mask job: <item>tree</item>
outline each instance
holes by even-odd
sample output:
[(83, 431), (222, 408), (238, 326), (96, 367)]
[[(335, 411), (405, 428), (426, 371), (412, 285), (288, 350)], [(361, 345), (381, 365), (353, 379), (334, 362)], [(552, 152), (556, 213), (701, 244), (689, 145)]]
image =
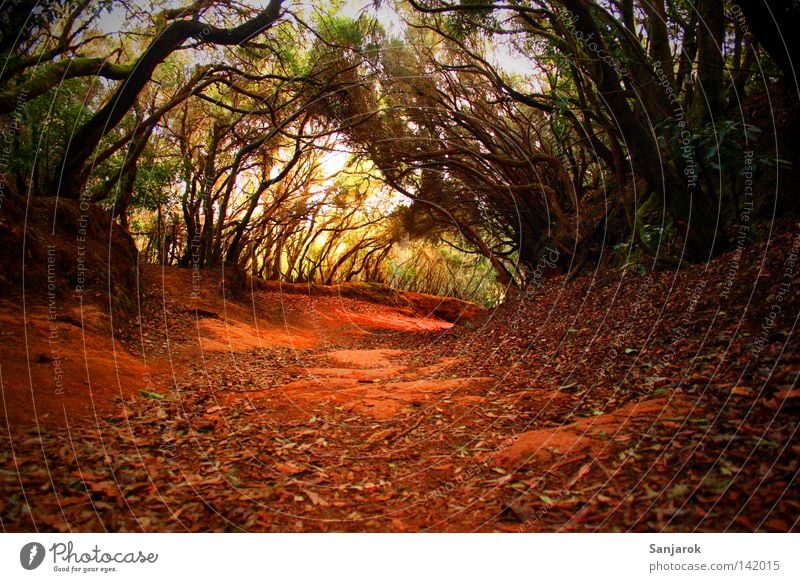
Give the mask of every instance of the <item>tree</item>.
[[(199, 44), (238, 45), (246, 42), (269, 28), (279, 17), (282, 0), (270, 0), (267, 6), (253, 18), (236, 27), (229, 29), (221, 28), (196, 20), (181, 19), (173, 21), (156, 36), (124, 77), (118, 88), (104, 106), (76, 131), (66, 150), (58, 172), (53, 178), (52, 191), (68, 198), (79, 198), (88, 177), (86, 163), (103, 137), (118, 124), (134, 104), (140, 92), (150, 79), (156, 67), (188, 40), (195, 39)], [(181, 16), (189, 16), (190, 12), (181, 12)]]

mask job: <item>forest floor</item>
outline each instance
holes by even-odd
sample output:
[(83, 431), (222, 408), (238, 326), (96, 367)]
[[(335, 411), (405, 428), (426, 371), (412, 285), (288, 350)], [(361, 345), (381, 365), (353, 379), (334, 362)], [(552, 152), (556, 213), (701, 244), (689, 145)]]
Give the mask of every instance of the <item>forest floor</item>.
[(235, 299), (222, 299), (219, 276), (144, 265), (139, 319), (122, 324), (89, 304), (61, 305), (56, 317), (43, 306), (24, 310), (7, 301), (0, 304), (4, 337), (0, 354), (5, 446), (0, 452), (0, 523), (5, 531), (797, 531), (800, 512), (798, 412), (800, 360), (796, 330), (800, 297), (794, 275), (780, 288), (800, 238), (790, 233), (709, 264), (675, 272), (638, 273), (634, 270), (604, 270), (570, 281), (560, 276), (495, 310), (453, 324), (411, 309), (350, 298), (261, 289)]

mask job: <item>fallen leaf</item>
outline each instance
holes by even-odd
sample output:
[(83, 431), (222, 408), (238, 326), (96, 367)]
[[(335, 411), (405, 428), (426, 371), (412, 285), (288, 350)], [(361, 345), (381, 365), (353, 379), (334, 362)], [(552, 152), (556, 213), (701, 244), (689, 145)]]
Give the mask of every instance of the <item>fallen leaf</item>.
[(308, 497), (311, 501), (313, 505), (317, 506), (317, 505), (325, 507), (325, 506), (329, 506), (329, 503), (320, 496), (312, 491), (307, 490), (303, 490)]

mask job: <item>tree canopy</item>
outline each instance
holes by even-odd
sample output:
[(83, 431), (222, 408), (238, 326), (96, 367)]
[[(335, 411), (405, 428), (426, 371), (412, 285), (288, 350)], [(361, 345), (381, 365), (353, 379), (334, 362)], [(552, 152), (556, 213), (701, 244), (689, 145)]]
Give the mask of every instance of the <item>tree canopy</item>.
[(275, 0), (253, 7), (237, 2), (157, 2), (147, 11), (132, 1), (85, 0), (42, 3), (21, 0), (0, 18), (0, 117), (4, 134), (4, 187), (17, 196), (56, 196), (104, 206), (134, 238), (149, 261), (197, 267), (236, 264), (255, 276), (298, 282), (374, 281), (490, 303), (502, 297), (504, 287), (530, 284), (544, 255), (560, 270), (571, 273), (601, 259), (644, 266), (707, 261), (731, 246), (742, 211), (760, 216), (797, 211), (780, 185), (792, 173), (778, 123), (759, 111), (759, 103), (777, 92), (796, 103), (798, 80), (791, 64), (798, 47), (791, 33), (799, 10), (785, 3), (661, 0), (395, 1), (335, 2), (325, 7)]

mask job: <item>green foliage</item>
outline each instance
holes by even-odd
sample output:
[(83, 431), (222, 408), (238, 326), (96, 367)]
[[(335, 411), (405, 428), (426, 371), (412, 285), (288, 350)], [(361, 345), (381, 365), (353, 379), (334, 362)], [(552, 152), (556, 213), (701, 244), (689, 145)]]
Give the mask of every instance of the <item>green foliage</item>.
[(386, 262), (385, 269), (387, 283), (394, 288), (422, 293), (452, 297), (473, 302), (490, 308), (499, 303), (503, 296), (503, 288), (498, 283), (494, 272), (488, 259), (480, 255), (467, 253), (444, 244), (433, 245), (428, 241), (405, 241), (396, 246)]
[(326, 41), (335, 44), (349, 47), (357, 50), (363, 47), (366, 36), (366, 19), (360, 19), (356, 20), (333, 13), (320, 16), (318, 20), (319, 33)]
[[(36, 190), (45, 185), (44, 177), (52, 175), (75, 129), (87, 120), (92, 113), (85, 103), (85, 97), (88, 90), (87, 81), (80, 79), (69, 79), (42, 95), (25, 103), (16, 111), (8, 122), (16, 125), (13, 143), (13, 153), (9, 162), (9, 170), (28, 179), (33, 178), (34, 182), (31, 186)], [(47, 192), (35, 192), (35, 194), (47, 194)]]
[(788, 166), (789, 162), (780, 159), (776, 160), (763, 151), (753, 151), (750, 165), (744, 163), (745, 152), (752, 150), (762, 131), (756, 126), (736, 120), (720, 120), (713, 123), (708, 123), (696, 128), (690, 128), (670, 118), (657, 129), (660, 144), (665, 151), (670, 152), (674, 160), (696, 160), (700, 163), (698, 175), (702, 176), (703, 172), (722, 173), (726, 175), (743, 176), (746, 171), (754, 171), (776, 165), (783, 167)]
[(609, 266), (627, 269), (632, 268), (638, 268), (642, 262), (646, 262), (646, 255), (640, 247), (633, 241), (629, 240), (615, 245), (609, 250), (608, 257)]
[[(398, 287), (492, 303), (501, 295), (492, 264), (503, 280), (520, 278), (531, 250), (546, 239), (594, 253), (592, 237), (604, 228), (612, 243), (631, 238), (611, 251), (620, 264), (644, 262), (679, 239), (694, 241), (684, 232), (682, 171), (691, 161), (699, 195), (712, 203), (729, 188), (733, 194), (745, 173), (787, 163), (757, 151), (747, 164), (743, 154), (758, 138), (757, 127), (716, 114), (716, 123), (693, 128), (673, 119), (655, 128), (660, 152), (649, 134), (651, 113), (664, 107), (662, 88), (673, 87), (675, 100), (693, 112), (697, 86), (690, 73), (700, 65), (683, 46), (695, 8), (688, 0), (666, 2), (667, 30), (657, 37), (646, 8), (607, 2), (587, 5), (582, 27), (571, 26), (560, 2), (501, 3), (494, 0), (452, 0), (448, 3), (422, 1), (423, 6), (454, 8), (429, 14), (398, 3), (405, 36), (388, 38), (382, 24), (394, 31), (395, 21), (384, 21), (379, 1), (355, 18), (349, 0), (292, 7), (270, 31), (236, 47), (214, 48), (198, 37), (160, 64), (128, 113), (101, 141), (98, 153), (113, 145), (122, 148), (92, 164), (91, 189), (115, 203), (126, 153), (121, 139), (141, 120), (159, 118), (151, 140), (139, 159), (130, 207), (136, 225), (156, 225), (159, 238), (172, 212), (186, 223), (186, 233), (214, 218), (207, 250), (219, 261), (225, 248), (246, 246), (255, 266), (269, 264), (267, 276), (315, 280), (386, 278)], [(97, 112), (120, 85), (101, 77), (71, 80), (23, 106), (15, 144), (11, 170), (22, 176), (52, 176), (68, 140), (93, 111)], [(129, 64), (168, 20), (134, 15), (124, 38), (97, 38), (75, 43), (69, 58), (106, 58)], [(319, 152), (351, 150), (351, 159), (334, 181), (330, 167), (308, 179), (293, 171), (266, 185), (290, 155), (294, 139), (303, 150), (299, 166), (337, 165)], [(199, 3), (196, 18), (226, 26), (247, 10), (231, 3)], [(671, 79), (652, 84), (647, 67), (661, 39), (687, 62), (663, 63)], [(620, 85), (596, 78), (598, 58), (613, 68), (631, 66), (630, 77)], [(657, 190), (641, 207), (628, 196), (626, 174), (643, 175), (645, 195)], [(60, 1), (38, 18), (52, 33), (70, 8)], [(185, 86), (199, 65), (209, 66), (207, 75), (192, 95)], [(670, 168), (665, 180), (650, 179), (659, 153)], [(109, 9), (112, 0), (91, 0), (88, 12)], [(517, 77), (501, 64), (523, 56)], [(21, 81), (42, 68), (39, 64), (19, 69)], [(458, 236), (469, 240), (463, 250), (447, 244)], [(397, 192), (416, 202), (396, 203)], [(158, 0), (154, 12), (174, 4)], [(174, 243), (181, 253), (187, 248), (184, 240)], [(171, 99), (173, 109), (159, 117)]]
[(171, 189), (178, 177), (180, 168), (178, 162), (174, 160), (159, 160), (149, 164), (142, 164), (138, 168), (131, 206), (153, 210), (159, 206), (167, 203)]
[(664, 245), (674, 240), (677, 235), (677, 230), (672, 219), (667, 219), (661, 224), (642, 224), (642, 229), (641, 236), (646, 246), (650, 249), (654, 249), (660, 247), (664, 248)]
[(483, 27), (495, 27), (498, 25), (497, 18), (494, 12), (495, 0), (460, 0), (459, 4), (468, 4), (476, 7), (469, 10), (458, 10), (448, 14), (443, 29), (455, 38), (462, 41), (468, 36)]

